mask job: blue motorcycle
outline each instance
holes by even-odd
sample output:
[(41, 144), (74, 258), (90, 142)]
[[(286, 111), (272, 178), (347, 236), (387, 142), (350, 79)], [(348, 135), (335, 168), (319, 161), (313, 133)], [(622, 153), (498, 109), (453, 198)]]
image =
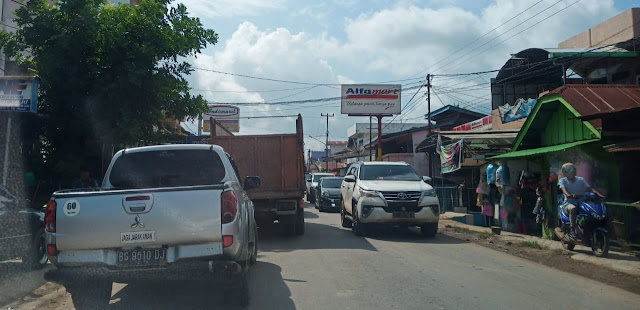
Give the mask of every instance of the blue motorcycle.
[(578, 208), (577, 221), (577, 232), (576, 230), (577, 239), (572, 239), (566, 236), (570, 231), (570, 219), (569, 214), (565, 209), (565, 205), (560, 205), (558, 209), (559, 214), (559, 226), (554, 231), (562, 243), (563, 247), (568, 250), (573, 250), (576, 244), (581, 244), (587, 246), (591, 246), (593, 254), (598, 257), (606, 257), (610, 247), (608, 233), (606, 226), (606, 207), (602, 198), (591, 192), (587, 192), (584, 194), (576, 197), (581, 201)]

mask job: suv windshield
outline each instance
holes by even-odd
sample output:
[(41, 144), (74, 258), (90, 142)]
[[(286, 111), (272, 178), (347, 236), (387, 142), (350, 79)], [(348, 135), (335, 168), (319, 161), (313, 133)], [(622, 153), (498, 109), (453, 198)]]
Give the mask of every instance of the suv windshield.
[(360, 180), (391, 180), (414, 181), (418, 181), (422, 179), (420, 178), (412, 167), (408, 165), (363, 165), (360, 171)]
[(217, 153), (207, 150), (172, 150), (161, 152), (142, 152), (126, 154), (117, 159), (110, 174), (110, 182), (115, 189), (128, 189), (206, 185), (218, 184), (225, 176), (225, 169), (221, 160)]
[(329, 179), (324, 179), (322, 182), (322, 187), (325, 188), (338, 188), (340, 187), (342, 182), (342, 178), (331, 178)]

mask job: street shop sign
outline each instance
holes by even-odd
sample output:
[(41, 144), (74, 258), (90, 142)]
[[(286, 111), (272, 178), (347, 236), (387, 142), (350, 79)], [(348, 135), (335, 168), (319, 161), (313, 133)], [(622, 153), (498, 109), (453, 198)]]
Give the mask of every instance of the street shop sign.
[(445, 146), (440, 146), (440, 152), (441, 172), (442, 174), (449, 173), (459, 170), (461, 166), (463, 160), (464, 138), (459, 141)]
[(33, 112), (33, 113), (37, 112), (38, 94), (38, 79), (34, 76), (0, 76), (0, 111)]
[(356, 116), (387, 115), (401, 114), (401, 85), (377, 84), (341, 84), (341, 113)]
[(492, 127), (492, 118), (494, 118), (490, 115), (477, 120), (472, 121), (455, 127), (454, 126), (453, 131), (477, 131), (490, 130)]
[(208, 112), (204, 114), (203, 119), (203, 130), (206, 132), (210, 131), (210, 118), (212, 118), (219, 124), (231, 132), (239, 132), (239, 107), (227, 105), (211, 105)]

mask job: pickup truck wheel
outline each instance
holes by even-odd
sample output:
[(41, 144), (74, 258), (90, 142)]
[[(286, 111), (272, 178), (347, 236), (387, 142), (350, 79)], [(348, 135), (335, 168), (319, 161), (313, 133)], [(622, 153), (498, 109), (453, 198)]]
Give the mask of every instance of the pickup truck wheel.
[(111, 300), (112, 282), (104, 282), (86, 282), (68, 285), (67, 290), (71, 295), (74, 306), (76, 310), (94, 309), (101, 310), (108, 309), (110, 298)]
[(30, 270), (35, 270), (43, 268), (47, 264), (48, 258), (46, 251), (45, 230), (42, 228), (35, 233), (31, 243), (27, 251), (22, 258), (22, 263), (24, 267)]
[(434, 237), (437, 233), (438, 228), (438, 224), (436, 223), (427, 223), (429, 224), (425, 224), (421, 225), (421, 232), (423, 236), (428, 237)]
[(341, 205), (340, 209), (341, 223), (342, 227), (347, 228), (351, 228), (352, 224), (352, 222), (351, 220), (346, 218), (345, 213), (344, 202), (342, 202)]
[(295, 223), (295, 235), (304, 235), (305, 231), (304, 218), (304, 211), (301, 209), (300, 208), (296, 216)]

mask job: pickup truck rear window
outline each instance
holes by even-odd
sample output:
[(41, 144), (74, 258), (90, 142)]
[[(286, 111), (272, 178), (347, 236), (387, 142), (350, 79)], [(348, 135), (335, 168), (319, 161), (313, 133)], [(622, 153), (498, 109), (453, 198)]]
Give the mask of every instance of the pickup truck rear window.
[(111, 185), (117, 189), (132, 189), (189, 186), (220, 184), (226, 174), (224, 165), (217, 153), (207, 150), (172, 150), (170, 151), (151, 151), (125, 154), (117, 159), (114, 165), (109, 178)]

